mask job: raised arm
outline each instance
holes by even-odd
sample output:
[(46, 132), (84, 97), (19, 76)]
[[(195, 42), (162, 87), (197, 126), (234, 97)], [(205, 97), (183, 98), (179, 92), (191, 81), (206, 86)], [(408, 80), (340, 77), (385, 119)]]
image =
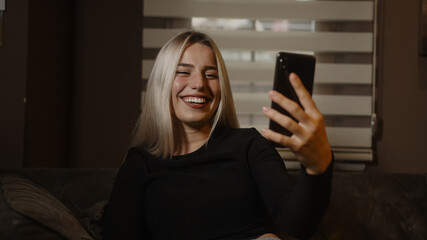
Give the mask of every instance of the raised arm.
[(332, 159), (332, 155), (326, 132), (323, 116), (318, 109), (310, 95), (304, 87), (299, 78), (295, 73), (290, 74), (290, 81), (303, 107), (302, 109), (298, 104), (275, 91), (270, 91), (269, 96), (273, 101), (286, 110), (299, 121), (297, 122), (291, 118), (280, 113), (275, 110), (268, 107), (263, 108), (264, 114), (271, 119), (287, 129), (293, 134), (290, 137), (280, 134), (269, 129), (263, 129), (263, 134), (266, 138), (291, 149), (295, 154), (297, 158), (306, 169), (308, 174), (319, 174), (325, 171), (330, 164)]
[(331, 192), (332, 168), (333, 155), (328, 141), (323, 117), (309, 94), (296, 74), (290, 74), (290, 81), (303, 107), (279, 93), (274, 91), (269, 91), (269, 96), (272, 100), (291, 114), (297, 121), (268, 107), (264, 107), (263, 111), (265, 115), (290, 131), (292, 135), (286, 136), (268, 129), (263, 129), (263, 135), (268, 139), (287, 147), (294, 152), (303, 167), (295, 186), (290, 188), (288, 178), (281, 159), (275, 159), (270, 156), (266, 156), (254, 165), (253, 172), (268, 209), (279, 228), (293, 236), (304, 239), (312, 235), (327, 209)]

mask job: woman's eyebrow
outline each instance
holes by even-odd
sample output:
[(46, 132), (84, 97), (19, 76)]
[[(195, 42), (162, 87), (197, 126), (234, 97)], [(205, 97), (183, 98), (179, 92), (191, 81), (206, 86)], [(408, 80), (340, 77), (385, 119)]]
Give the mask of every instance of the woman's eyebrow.
[(184, 63), (179, 63), (178, 66), (186, 67), (190, 67), (193, 68), (194, 66), (195, 65)]
[(213, 66), (206, 66), (205, 69), (210, 70), (217, 70), (217, 67)]
[[(195, 68), (194, 67), (194, 65), (193, 64), (183, 63), (179, 63), (178, 66), (183, 67)], [(205, 66), (205, 69), (208, 70), (217, 70), (217, 67), (215, 66)]]

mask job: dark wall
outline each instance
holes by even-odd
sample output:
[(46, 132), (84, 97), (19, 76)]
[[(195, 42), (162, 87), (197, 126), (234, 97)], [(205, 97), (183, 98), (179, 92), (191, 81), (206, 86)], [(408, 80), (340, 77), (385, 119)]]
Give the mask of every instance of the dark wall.
[(141, 78), (142, 46), (142, 0), (115, 1), (111, 0), (99, 1), (76, 0), (76, 22), (74, 70), (75, 74), (73, 108), (73, 117), (74, 127), (72, 133), (72, 143), (73, 147), (72, 166), (87, 167), (110, 167), (119, 166), (129, 145), (131, 131), (135, 125), (140, 106), (140, 96), (142, 84)]
[(140, 109), (141, 76), (142, 0), (131, 0), (120, 2), (109, 0), (104, 1), (84, 0), (17, 0), (7, 2), (4, 14), (4, 39), (3, 46), (0, 50), (0, 79), (1, 115), (0, 122), (1, 136), (0, 168), (11, 167), (115, 167), (119, 166), (128, 147), (129, 137)]
[(381, 32), (379, 45), (380, 49), (380, 57), (378, 92), (378, 112), (382, 122), (382, 127), (377, 144), (377, 164), (371, 167), (371, 171), (413, 173), (420, 172), (427, 173), (427, 57), (420, 57), (419, 52), (420, 24), (421, 18), (419, 1), (384, 0), (381, 3)]
[(24, 101), (25, 93), (27, 58), (28, 20), (28, 1), (7, 1), (7, 13), (3, 13), (3, 47), (0, 47), (0, 167), (5, 168), (11, 168), (22, 167), (23, 163), (24, 145), (24, 129), (25, 107)]
[(27, 65), (25, 123), (24, 166), (29, 167), (56, 166), (65, 166), (70, 162), (69, 153), (71, 151), (69, 137), (71, 123), (71, 100), (73, 96), (70, 90), (73, 82), (73, 51), (74, 19), (73, 2), (69, 0), (56, 1), (46, 0), (30, 0), (29, 4)]

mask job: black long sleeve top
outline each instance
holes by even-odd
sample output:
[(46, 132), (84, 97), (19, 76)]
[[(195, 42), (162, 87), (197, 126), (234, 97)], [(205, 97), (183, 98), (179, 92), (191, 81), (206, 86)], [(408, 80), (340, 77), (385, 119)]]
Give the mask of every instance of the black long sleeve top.
[(279, 233), (283, 231), (297, 238), (307, 238), (312, 235), (328, 206), (331, 188), (332, 165), (321, 175), (309, 175), (302, 169), (295, 185), (291, 183), (283, 162), (276, 150), (254, 129), (231, 129), (223, 127), (217, 127), (209, 142), (198, 150), (192, 153), (167, 159), (158, 158), (139, 148), (131, 148), (117, 175), (103, 221), (103, 240), (116, 239), (253, 239), (265, 233)]

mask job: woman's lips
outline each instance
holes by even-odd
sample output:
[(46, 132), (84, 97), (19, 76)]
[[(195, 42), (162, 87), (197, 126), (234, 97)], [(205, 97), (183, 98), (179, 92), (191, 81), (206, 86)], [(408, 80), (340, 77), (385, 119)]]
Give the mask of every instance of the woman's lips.
[(207, 102), (207, 99), (203, 97), (184, 97), (183, 100), (188, 103), (203, 104)]
[(206, 97), (196, 96), (185, 96), (181, 98), (187, 105), (193, 108), (201, 108), (205, 106), (205, 104), (210, 100)]

